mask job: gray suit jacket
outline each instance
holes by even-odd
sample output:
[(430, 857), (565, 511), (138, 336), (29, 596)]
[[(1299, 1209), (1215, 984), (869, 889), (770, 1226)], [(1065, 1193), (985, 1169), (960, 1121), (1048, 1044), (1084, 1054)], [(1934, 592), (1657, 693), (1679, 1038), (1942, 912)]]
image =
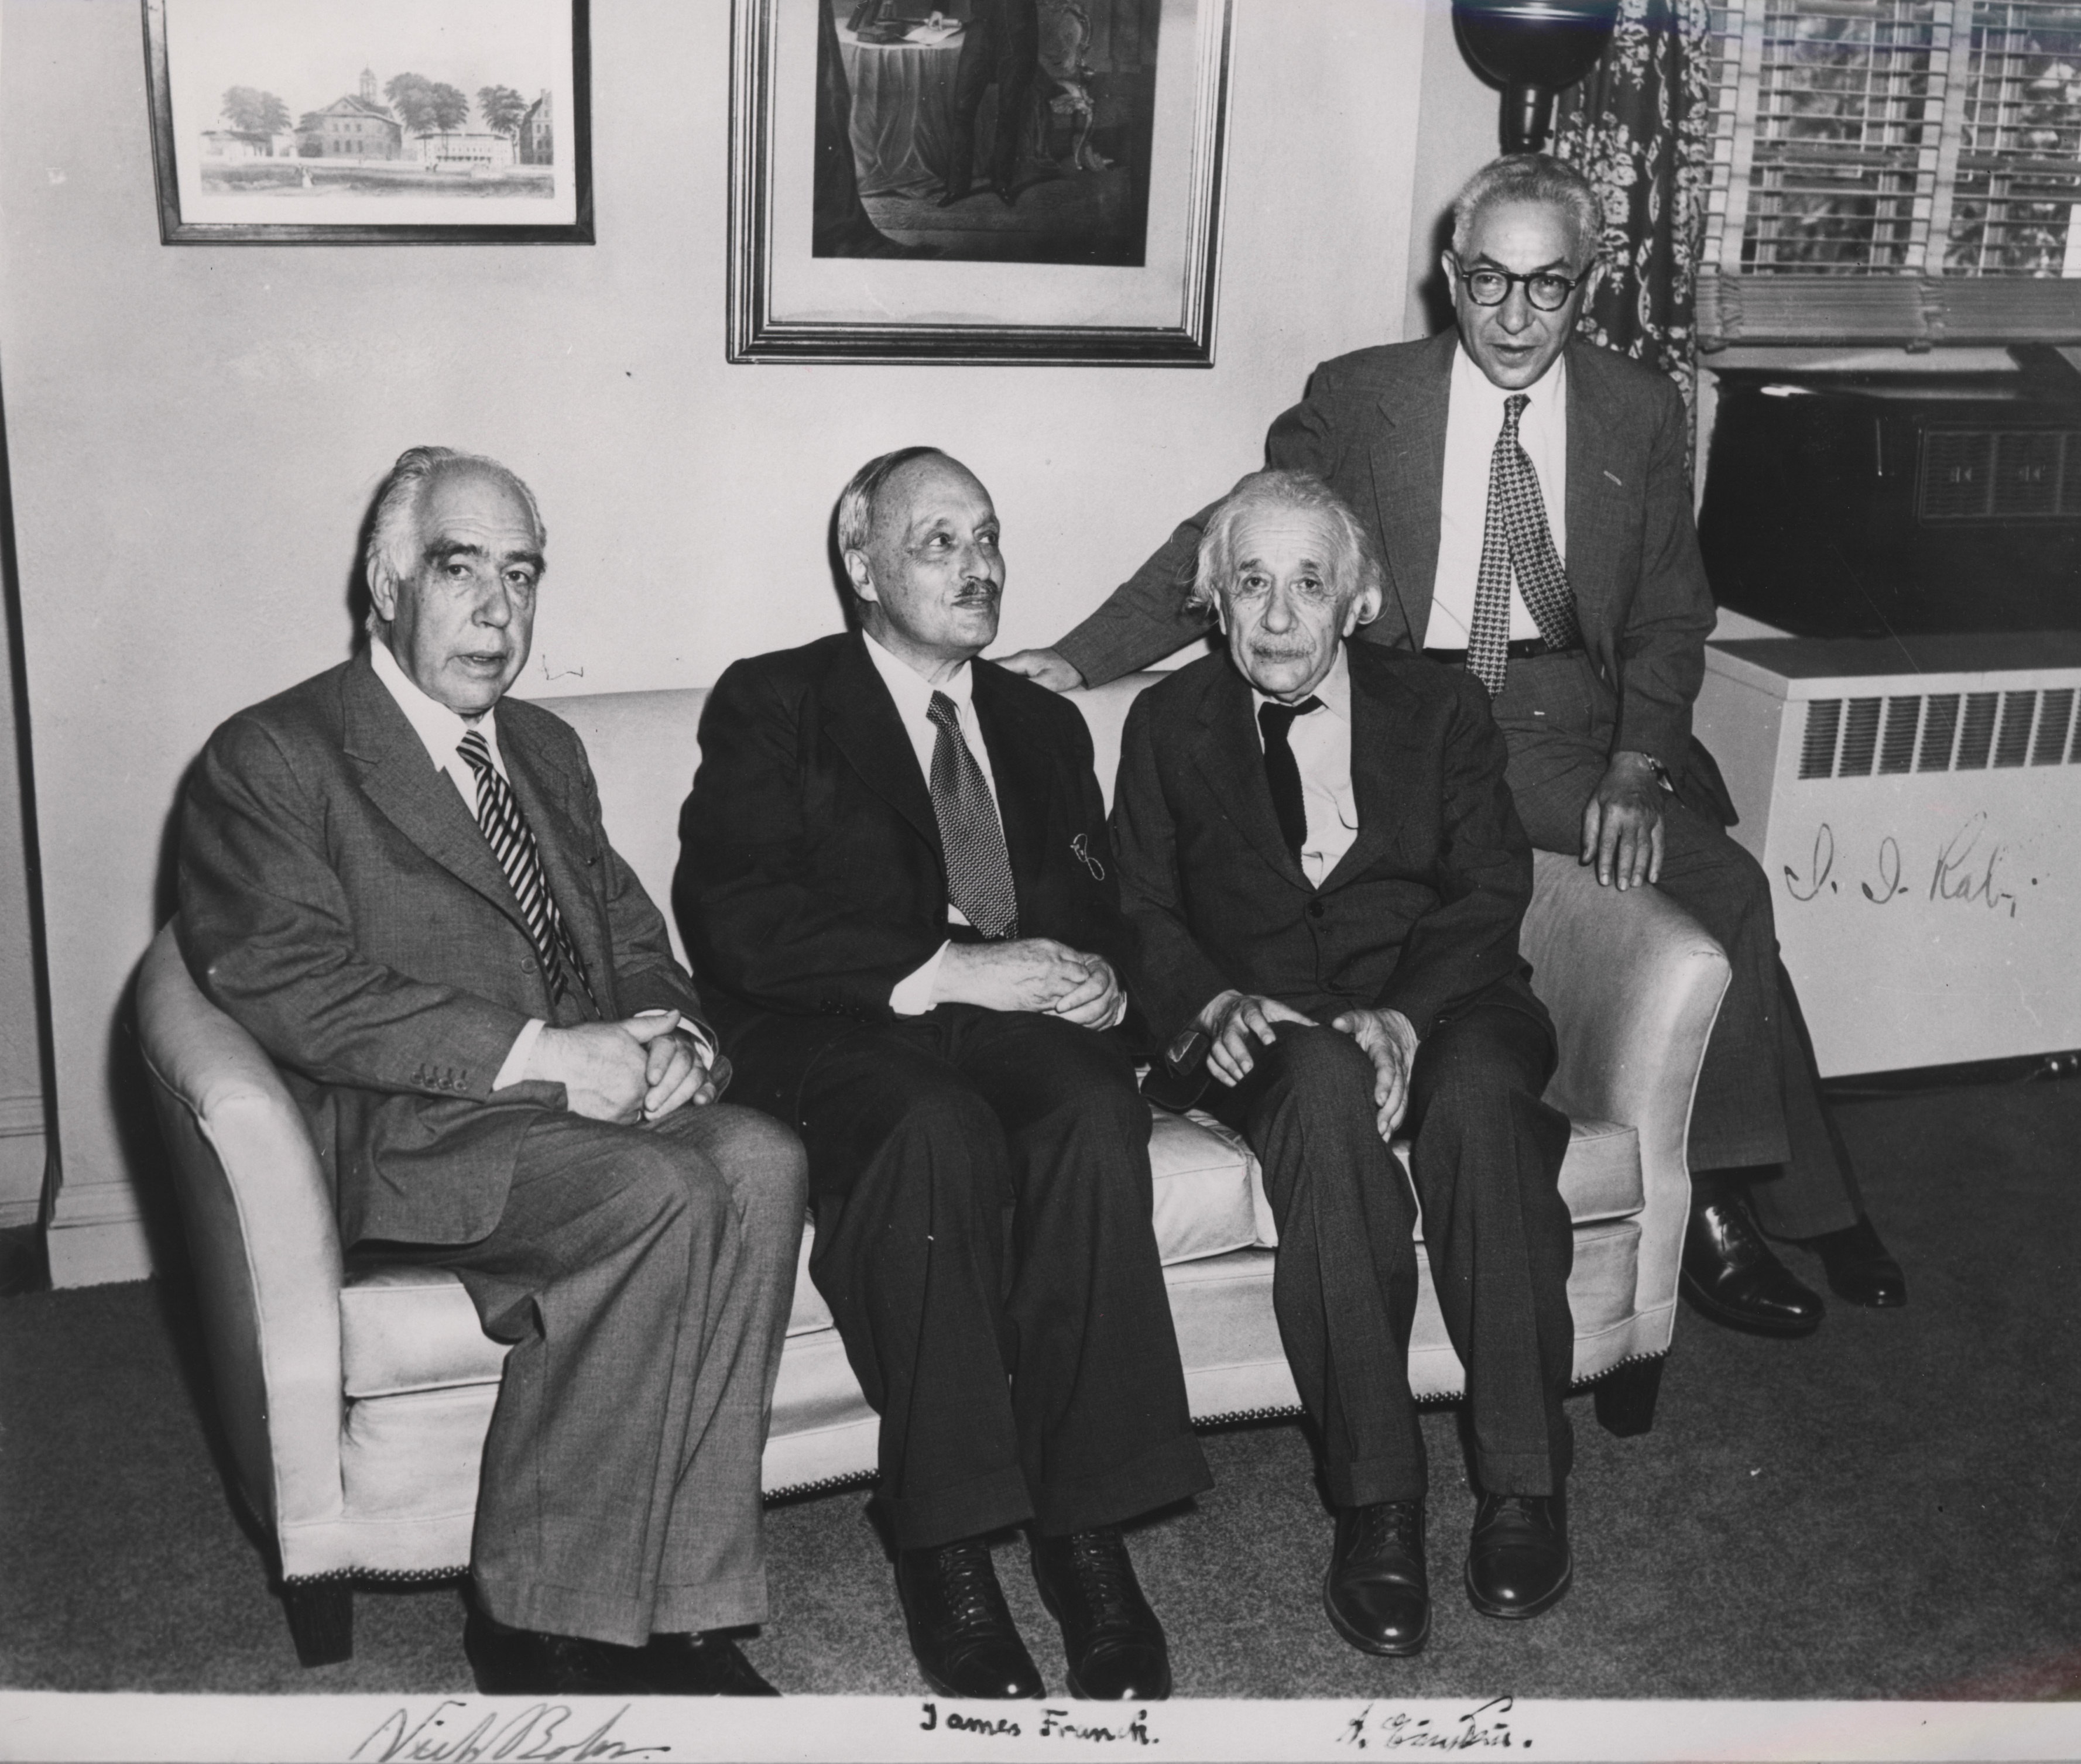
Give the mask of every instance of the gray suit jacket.
[[(178, 938), (196, 984), (284, 1066), (333, 1182), (344, 1242), (469, 1243), (486, 1236), (501, 1216), (519, 1141), (541, 1111), (564, 1107), (562, 1086), (528, 1082), (490, 1094), (493, 1080), (527, 1020), (555, 1017), (518, 904), (478, 826), (363, 655), (235, 716), (214, 732), (191, 775), (179, 819)], [(546, 878), (607, 1018), (654, 1007), (698, 1014), (698, 995), (672, 957), (663, 920), (606, 838), (594, 782), (578, 737), (553, 714), (510, 698), (498, 708), (498, 741), (511, 787), (537, 842)]]
[[(1698, 549), (1685, 466), (1687, 426), (1682, 399), (1667, 378), (1615, 353), (1576, 341), (1568, 347), (1567, 566), (1587, 649), (1616, 700), (1616, 747), (1650, 754), (1681, 776), (1689, 759), (1690, 715), (1715, 614)], [(1427, 624), (1437, 559), (1451, 367), (1457, 338), (1450, 331), (1425, 341), (1364, 350), (1321, 364), (1310, 378), (1302, 401), (1275, 421), (1266, 439), (1267, 466), (1310, 472), (1325, 478), (1372, 527), (1386, 566), (1389, 587), (1381, 615), (1359, 635), (1407, 651), (1419, 648)], [(1100, 608), (1055, 646), (1094, 685), (1147, 665), (1206, 632), (1207, 620), (1182, 607), (1210, 507), (1192, 518)]]

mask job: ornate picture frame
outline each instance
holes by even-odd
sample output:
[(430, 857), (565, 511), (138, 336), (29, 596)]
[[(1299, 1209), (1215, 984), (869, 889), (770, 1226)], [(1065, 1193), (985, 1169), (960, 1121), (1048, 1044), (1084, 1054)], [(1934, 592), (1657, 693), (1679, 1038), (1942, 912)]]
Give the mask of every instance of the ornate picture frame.
[(734, 361), (1210, 366), (1213, 358), (1233, 0), (948, 0), (923, 18), (928, 0), (734, 0), (728, 359)]

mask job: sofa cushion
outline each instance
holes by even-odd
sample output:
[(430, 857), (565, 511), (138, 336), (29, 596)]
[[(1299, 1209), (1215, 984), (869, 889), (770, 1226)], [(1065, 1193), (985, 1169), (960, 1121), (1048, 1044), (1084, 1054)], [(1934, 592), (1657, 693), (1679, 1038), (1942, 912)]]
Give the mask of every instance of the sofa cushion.
[(486, 1336), (469, 1296), (452, 1271), (431, 1267), (390, 1266), (352, 1275), (340, 1292), (340, 1320), (344, 1394), (350, 1401), (498, 1381), (507, 1346)]

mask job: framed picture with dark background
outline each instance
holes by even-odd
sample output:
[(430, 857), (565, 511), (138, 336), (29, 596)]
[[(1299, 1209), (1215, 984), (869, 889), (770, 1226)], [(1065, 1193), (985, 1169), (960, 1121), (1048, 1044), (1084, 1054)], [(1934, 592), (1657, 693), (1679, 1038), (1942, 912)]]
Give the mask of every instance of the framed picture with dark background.
[(142, 0), (162, 241), (170, 243), (592, 243), (586, 0), (355, 0), (352, 5), (280, 4), (280, 0)]
[(1231, 0), (735, 0), (729, 354), (732, 360), (1205, 364), (1212, 363)]

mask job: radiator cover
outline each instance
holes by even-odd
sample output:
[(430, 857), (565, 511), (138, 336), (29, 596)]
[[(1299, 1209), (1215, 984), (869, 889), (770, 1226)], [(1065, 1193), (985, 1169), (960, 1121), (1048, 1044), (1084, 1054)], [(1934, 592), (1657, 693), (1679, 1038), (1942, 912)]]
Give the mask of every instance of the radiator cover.
[(1772, 638), (1710, 644), (1696, 728), (1721, 765), (1741, 820), (1732, 833), (1759, 859), (1769, 881), (1782, 954), (1797, 987), (1824, 1077), (1966, 1062), (2081, 1048), (2081, 632), (1877, 639)]

